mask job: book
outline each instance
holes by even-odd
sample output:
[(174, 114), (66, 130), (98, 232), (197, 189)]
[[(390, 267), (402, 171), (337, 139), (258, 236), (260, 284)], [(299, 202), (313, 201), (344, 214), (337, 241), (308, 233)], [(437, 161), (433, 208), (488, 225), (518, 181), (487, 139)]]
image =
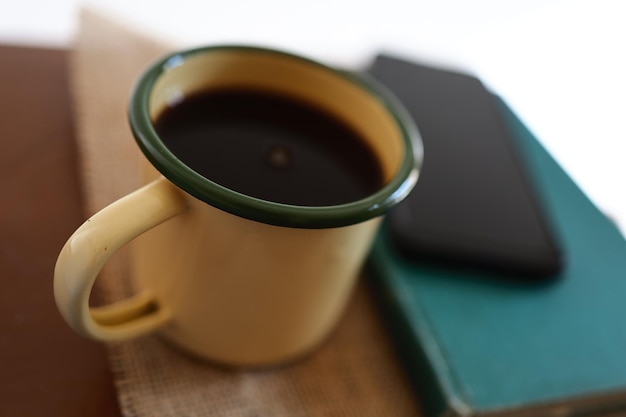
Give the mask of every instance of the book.
[(617, 228), (584, 194), (503, 101), (496, 97), (507, 125), (512, 130), (526, 164), (565, 253), (564, 265), (558, 278), (541, 284), (511, 280), (494, 273), (411, 261), (397, 251), (389, 235), (388, 225), (384, 222), (368, 260), (368, 276), (403, 364), (427, 415), (432, 417), (473, 416), (487, 417), (558, 416), (626, 415), (626, 241)]

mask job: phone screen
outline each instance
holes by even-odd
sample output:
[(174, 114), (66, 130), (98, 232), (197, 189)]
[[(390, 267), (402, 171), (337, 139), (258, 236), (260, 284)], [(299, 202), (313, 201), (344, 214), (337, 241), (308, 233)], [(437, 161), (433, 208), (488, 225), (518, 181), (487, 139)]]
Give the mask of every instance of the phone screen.
[(389, 219), (392, 236), (398, 247), (407, 255), (418, 259), (492, 269), (527, 277), (546, 277), (555, 275), (561, 267), (561, 252), (547, 220), (512, 136), (500, 114), (494, 97), (477, 78), (462, 73), (434, 68), (382, 55), (375, 60), (368, 72), (385, 85), (402, 101), (413, 117), (422, 136), (424, 147), (424, 162), (418, 183), (407, 199), (390, 213)]

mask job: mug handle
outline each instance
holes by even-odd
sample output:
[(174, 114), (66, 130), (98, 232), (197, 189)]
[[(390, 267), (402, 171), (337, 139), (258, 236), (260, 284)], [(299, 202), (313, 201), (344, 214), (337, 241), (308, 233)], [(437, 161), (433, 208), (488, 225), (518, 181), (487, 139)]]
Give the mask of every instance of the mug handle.
[(163, 176), (151, 183), (114, 202), (94, 215), (80, 226), (68, 240), (62, 249), (57, 260), (54, 273), (54, 294), (57, 306), (66, 322), (79, 334), (103, 341), (114, 341), (127, 339), (152, 332), (170, 320), (171, 314), (166, 307), (160, 305), (147, 291), (121, 301), (103, 307), (89, 308), (89, 297), (98, 274), (104, 265), (117, 250), (144, 232), (181, 213), (187, 209), (187, 205), (180, 191)]

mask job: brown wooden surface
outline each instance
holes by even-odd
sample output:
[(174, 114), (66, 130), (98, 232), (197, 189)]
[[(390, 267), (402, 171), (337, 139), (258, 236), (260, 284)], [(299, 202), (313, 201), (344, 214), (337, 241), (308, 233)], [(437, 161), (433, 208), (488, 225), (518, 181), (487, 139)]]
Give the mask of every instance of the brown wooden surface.
[(1, 195), (0, 210), (0, 416), (61, 416), (65, 417), (120, 416), (103, 345), (76, 336), (62, 320), (54, 304), (52, 289), (53, 270), (57, 255), (64, 242), (83, 220), (68, 84), (67, 51), (0, 46), (0, 189)]

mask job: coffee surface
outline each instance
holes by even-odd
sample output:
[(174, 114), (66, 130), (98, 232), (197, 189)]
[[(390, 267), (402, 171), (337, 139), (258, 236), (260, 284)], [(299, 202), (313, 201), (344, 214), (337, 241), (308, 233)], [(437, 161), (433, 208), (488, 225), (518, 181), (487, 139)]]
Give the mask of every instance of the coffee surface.
[(343, 204), (361, 199), (373, 193), (383, 186), (382, 170), (375, 154), (355, 131), (330, 115), (312, 106), (284, 96), (251, 90), (216, 90), (194, 94), (167, 108), (155, 121), (155, 128), (164, 143), (178, 159), (206, 178), (232, 190), (257, 198), (280, 203), (304, 206), (325, 206)]

